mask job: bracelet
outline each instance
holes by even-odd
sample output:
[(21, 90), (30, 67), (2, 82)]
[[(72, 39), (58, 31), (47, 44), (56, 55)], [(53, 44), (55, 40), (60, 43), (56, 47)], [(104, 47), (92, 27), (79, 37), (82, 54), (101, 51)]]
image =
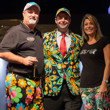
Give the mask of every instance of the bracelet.
[(104, 82), (108, 83), (108, 80), (107, 79), (103, 79)]

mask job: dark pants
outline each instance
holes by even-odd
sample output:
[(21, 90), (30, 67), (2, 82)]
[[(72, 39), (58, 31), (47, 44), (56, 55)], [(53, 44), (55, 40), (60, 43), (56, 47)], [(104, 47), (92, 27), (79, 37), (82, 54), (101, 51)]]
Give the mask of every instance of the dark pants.
[(80, 97), (80, 95), (76, 96), (71, 95), (71, 93), (70, 93), (66, 84), (67, 83), (64, 83), (62, 89), (61, 93), (57, 96), (51, 97), (53, 96), (45, 96), (44, 99), (44, 110), (80, 110), (82, 105), (81, 95)]

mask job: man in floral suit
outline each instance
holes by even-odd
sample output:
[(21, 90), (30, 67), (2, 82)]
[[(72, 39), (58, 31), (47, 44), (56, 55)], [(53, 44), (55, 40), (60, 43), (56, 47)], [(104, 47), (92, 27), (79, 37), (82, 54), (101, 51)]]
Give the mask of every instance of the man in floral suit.
[(81, 36), (70, 31), (68, 28), (71, 22), (71, 15), (69, 10), (65, 8), (61, 8), (56, 12), (55, 22), (58, 28), (51, 32), (44, 33), (43, 39), (44, 39), (43, 45), (44, 47), (44, 57), (45, 71), (45, 75), (44, 94), (44, 109), (47, 110), (80, 110), (82, 103), (79, 90), (80, 81), (79, 62), (79, 52), (83, 44), (83, 41)]

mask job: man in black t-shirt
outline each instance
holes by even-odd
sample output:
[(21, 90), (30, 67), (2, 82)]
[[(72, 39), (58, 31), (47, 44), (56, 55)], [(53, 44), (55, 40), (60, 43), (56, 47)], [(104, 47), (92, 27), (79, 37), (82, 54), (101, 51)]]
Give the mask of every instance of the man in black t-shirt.
[(9, 62), (7, 68), (7, 73), (6, 80), (5, 85), (6, 83), (7, 102), (8, 109), (20, 109), (20, 108), (24, 110), (25, 109), (34, 109), (39, 110), (43, 109), (42, 94), (41, 82), (40, 77), (43, 71), (43, 52), (42, 37), (40, 31), (39, 32), (36, 28), (36, 24), (37, 24), (39, 20), (40, 8), (38, 4), (34, 2), (30, 2), (25, 5), (22, 15), (23, 13), (23, 22), (20, 23), (20, 24), (9, 29), (5, 36), (0, 45), (0, 57)]

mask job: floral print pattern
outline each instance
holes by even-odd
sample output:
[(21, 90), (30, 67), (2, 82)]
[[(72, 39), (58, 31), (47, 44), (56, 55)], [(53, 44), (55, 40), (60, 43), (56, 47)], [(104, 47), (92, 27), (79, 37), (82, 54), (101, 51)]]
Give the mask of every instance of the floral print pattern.
[(70, 91), (73, 95), (78, 95), (80, 94), (79, 90), (80, 80), (79, 63), (79, 52), (82, 46), (83, 46), (83, 42), (82, 37), (78, 35), (73, 33), (70, 31), (69, 33), (71, 37), (71, 43), (67, 53), (65, 54), (64, 59), (57, 44), (57, 30), (53, 30), (55, 31), (45, 33), (43, 37), (44, 43), (43, 41), (44, 50), (43, 48), (44, 56), (44, 60), (45, 68), (44, 66), (45, 72), (45, 88), (44, 95), (53, 96), (58, 95), (60, 92), (62, 87), (63, 79), (63, 77), (64, 73), (66, 77), (66, 81)]
[(7, 102), (8, 110), (43, 110), (43, 100), (42, 89), (41, 89), (42, 87), (41, 82), (40, 80), (36, 81), (22, 76), (17, 74), (8, 73), (6, 77), (6, 81), (5, 82), (6, 86)]
[(18, 84), (18, 86), (22, 87), (20, 88), (26, 87), (26, 81), (23, 79), (19, 79)]
[(33, 96), (28, 96), (28, 94), (25, 100), (26, 105), (29, 105), (33, 99)]
[(34, 93), (34, 88), (28, 86), (26, 89), (26, 93), (28, 96), (32, 96)]
[(7, 98), (7, 104), (10, 108), (11, 106), (11, 101), (9, 95)]
[(85, 110), (110, 110), (110, 85), (108, 85), (108, 94), (105, 98), (101, 99), (99, 94), (99, 90), (100, 86), (92, 88), (81, 88), (80, 91), (81, 95)]
[(21, 100), (19, 99), (23, 97), (21, 96), (23, 96), (21, 92), (21, 88), (16, 86), (12, 86), (10, 90), (11, 90), (11, 103), (15, 103), (13, 102), (17, 103)]
[(18, 103), (16, 107), (16, 110), (25, 110), (24, 107), (25, 109), (25, 105), (22, 103)]

